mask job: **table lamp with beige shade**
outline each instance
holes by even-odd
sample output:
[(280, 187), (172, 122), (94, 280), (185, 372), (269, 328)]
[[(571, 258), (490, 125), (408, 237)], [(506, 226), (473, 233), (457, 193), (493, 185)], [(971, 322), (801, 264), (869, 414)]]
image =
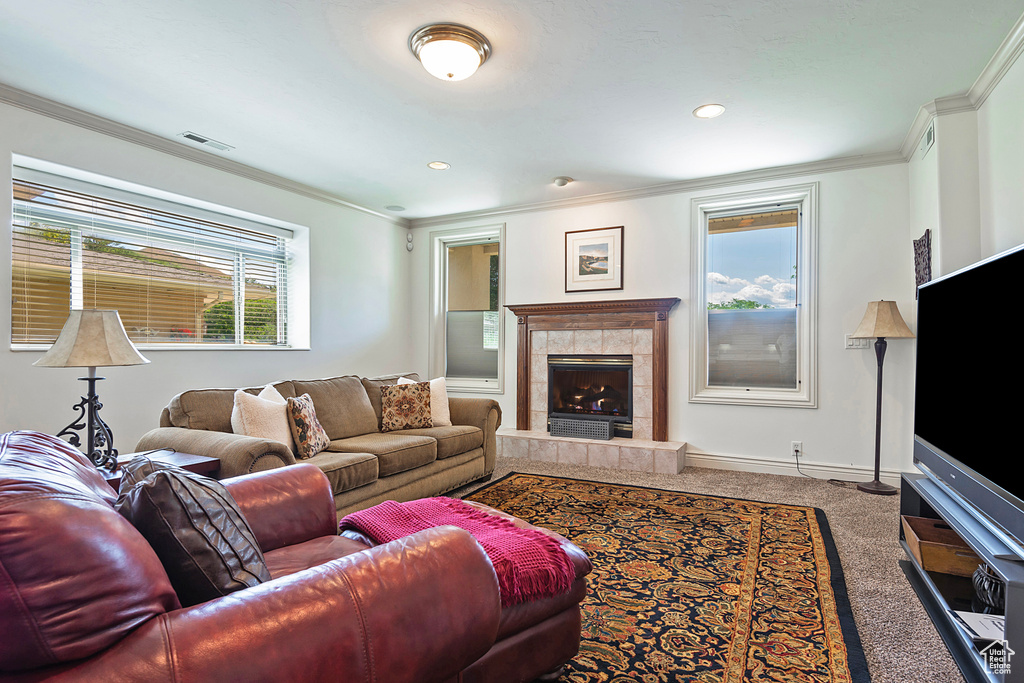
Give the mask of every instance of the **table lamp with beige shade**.
[(96, 367), (125, 366), (146, 364), (151, 362), (141, 355), (128, 338), (117, 310), (72, 310), (60, 334), (49, 350), (32, 365), (57, 368), (78, 367), (89, 367), (89, 375), (78, 379), (88, 382), (88, 392), (74, 408), (80, 411), (78, 417), (56, 436), (66, 437), (73, 446), (81, 448), (80, 430), (86, 429), (86, 454), (97, 467), (114, 471), (117, 466), (117, 451), (113, 447), (113, 434), (98, 413), (102, 406), (95, 391), (95, 381), (105, 378), (96, 376)]
[(887, 345), (886, 338), (914, 338), (913, 334), (901, 316), (895, 302), (891, 301), (874, 301), (868, 303), (867, 311), (851, 338), (876, 338), (874, 346), (877, 360), (877, 374), (875, 440), (874, 478), (872, 482), (858, 484), (857, 488), (865, 492), (883, 495), (895, 495), (898, 489), (880, 481), (880, 456), (883, 361)]

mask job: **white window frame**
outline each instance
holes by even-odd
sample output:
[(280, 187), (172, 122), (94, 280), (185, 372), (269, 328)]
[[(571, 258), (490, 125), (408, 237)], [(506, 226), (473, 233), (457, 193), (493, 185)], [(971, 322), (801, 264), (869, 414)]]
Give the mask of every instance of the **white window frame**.
[[(817, 210), (818, 182), (807, 184), (695, 198), (692, 201), (691, 236), (692, 285), (690, 364), (689, 402), (704, 403), (817, 408), (817, 235), (818, 217)], [(797, 276), (797, 389), (787, 389), (751, 387), (708, 387), (708, 371), (707, 248), (709, 216), (730, 213), (755, 212), (781, 204), (798, 207), (800, 216), (797, 246), (798, 259)]]
[[(289, 237), (289, 261), (285, 277), (279, 277), (279, 287), (287, 292), (287, 339), (278, 345), (246, 344), (174, 344), (147, 342), (135, 343), (139, 349), (152, 351), (169, 350), (177, 351), (188, 350), (219, 351), (243, 350), (250, 351), (290, 351), (310, 349), (309, 227), (282, 221), (149, 187), (38, 159), (15, 154), (12, 158), (12, 166), (17, 169), (15, 176), (128, 203), (256, 230)], [(14, 351), (48, 350), (49, 345), (11, 343), (9, 348)], [(243, 324), (242, 315), (236, 315), (236, 328)], [(80, 275), (80, 270), (72, 268), (72, 278)], [(278, 299), (279, 317), (284, 302)], [(236, 276), (235, 287), (244, 286)], [(240, 330), (236, 329), (236, 337), (240, 338)]]
[(429, 324), (429, 371), (431, 377), (445, 376), (446, 356), (447, 269), (446, 256), (449, 247), (466, 246), (475, 244), (498, 243), (499, 247), (498, 301), (499, 323), (497, 378), (446, 378), (446, 386), (449, 390), (476, 393), (503, 393), (504, 381), (505, 319), (503, 306), (505, 297), (505, 223), (431, 232), (429, 236), (430, 246), (430, 302), (431, 308)]

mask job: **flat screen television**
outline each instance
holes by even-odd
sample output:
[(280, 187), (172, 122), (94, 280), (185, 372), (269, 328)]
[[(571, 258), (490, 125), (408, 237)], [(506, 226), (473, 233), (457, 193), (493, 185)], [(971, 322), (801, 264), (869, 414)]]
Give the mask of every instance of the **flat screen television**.
[(914, 461), (1013, 538), (1017, 556), (1024, 554), (1024, 423), (1024, 337), (1009, 333), (1018, 327), (1014, 320), (1024, 316), (1011, 304), (1024, 281), (1024, 244), (920, 287), (918, 292), (914, 429)]

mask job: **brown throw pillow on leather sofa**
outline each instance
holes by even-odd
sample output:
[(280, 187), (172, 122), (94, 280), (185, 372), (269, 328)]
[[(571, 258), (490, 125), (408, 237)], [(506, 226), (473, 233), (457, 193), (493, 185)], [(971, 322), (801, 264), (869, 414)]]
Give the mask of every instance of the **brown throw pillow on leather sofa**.
[(116, 508), (145, 537), (160, 559), (182, 606), (195, 605), (244, 588), (257, 585), (271, 578), (263, 555), (252, 531), (231, 495), (219, 481), (172, 466), (137, 457), (125, 469)]

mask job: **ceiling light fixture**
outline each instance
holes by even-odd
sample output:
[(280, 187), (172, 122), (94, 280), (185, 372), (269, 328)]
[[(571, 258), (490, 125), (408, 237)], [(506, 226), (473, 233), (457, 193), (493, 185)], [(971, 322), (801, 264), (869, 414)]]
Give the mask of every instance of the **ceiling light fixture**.
[(446, 162), (440, 161), (432, 161), (427, 164), (430, 169), (437, 170), (446, 170), (450, 168), (450, 164)]
[(573, 178), (566, 176), (560, 176), (555, 178), (553, 182), (555, 186), (559, 187), (563, 187), (575, 181)]
[(693, 115), (698, 118), (708, 119), (717, 117), (725, 112), (725, 107), (720, 104), (705, 104), (692, 111)]
[(430, 74), (442, 80), (451, 81), (464, 80), (473, 74), (490, 56), (491, 48), (489, 41), (479, 32), (466, 26), (450, 23), (440, 23), (421, 27), (410, 36), (409, 43), (410, 49)]

